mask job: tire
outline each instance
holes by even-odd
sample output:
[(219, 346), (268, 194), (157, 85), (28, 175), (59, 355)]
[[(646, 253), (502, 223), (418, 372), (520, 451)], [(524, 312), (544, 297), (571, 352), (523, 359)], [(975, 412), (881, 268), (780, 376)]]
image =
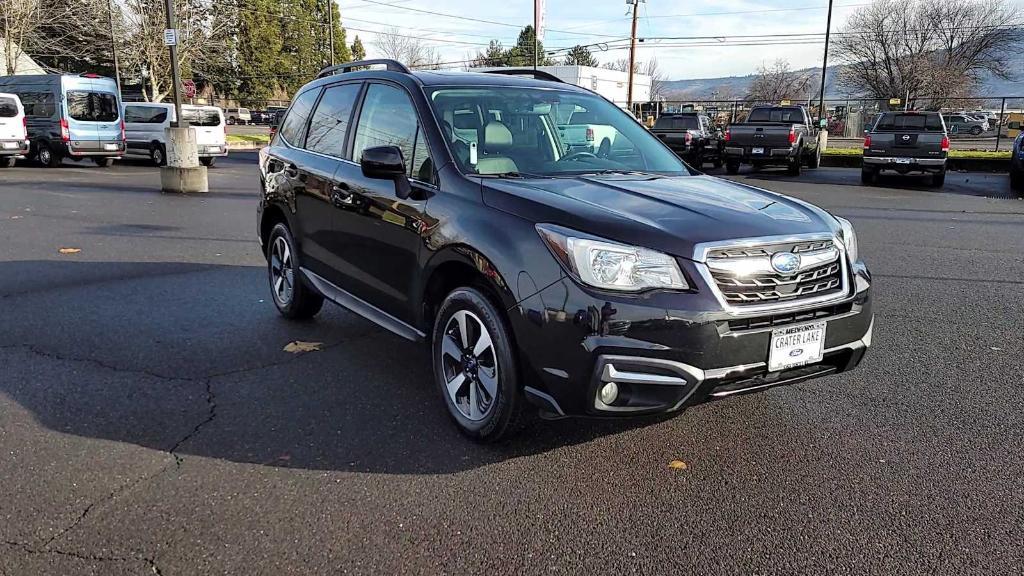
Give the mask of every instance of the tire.
[(203, 157), (199, 159), (201, 164), (207, 167), (211, 167), (215, 165), (216, 161), (216, 157)]
[(0, 157), (0, 168), (11, 168), (15, 166), (16, 160), (12, 155), (7, 157)]
[(154, 165), (159, 167), (166, 165), (166, 150), (163, 144), (155, 144), (150, 151), (150, 156)]
[(807, 160), (807, 168), (812, 169), (816, 169), (820, 166), (821, 154), (820, 146), (815, 148), (814, 154), (810, 156)]
[(1010, 175), (1011, 188), (1019, 192), (1024, 192), (1024, 172), (1020, 171), (1011, 170)]
[(932, 174), (931, 179), (931, 186), (935, 188), (943, 187), (947, 171), (943, 170), (940, 172)]
[(730, 175), (734, 175), (738, 174), (740, 166), (739, 162), (727, 161), (726, 164), (726, 172)]
[(228, 125), (235, 125), (236, 123), (236, 119), (233, 117), (228, 117), (227, 122)]
[(113, 166), (114, 158), (110, 157), (93, 157), (93, 161), (98, 167), (107, 168)]
[(794, 160), (790, 162), (787, 168), (787, 174), (791, 176), (798, 176), (801, 174), (803, 162), (802, 158), (798, 156)]
[(862, 167), (861, 182), (866, 185), (874, 185), (877, 181), (878, 171), (874, 169), (866, 167)]
[(718, 169), (722, 168), (723, 164), (723, 162), (721, 158), (720, 157), (716, 157), (713, 161), (712, 163), (714, 168)]
[(983, 130), (980, 126), (973, 126), (970, 131), (970, 134), (977, 136), (981, 134), (982, 134)]
[(299, 320), (313, 318), (320, 310), (325, 299), (302, 280), (300, 269), (300, 255), (288, 227), (282, 223), (277, 223), (271, 231), (266, 248), (266, 257), (268, 265), (268, 276), (273, 301), (281, 315), (289, 319)]
[(498, 310), (483, 293), (473, 287), (462, 287), (449, 294), (439, 308), (434, 324), (432, 351), (434, 375), (438, 390), (450, 416), (462, 433), (478, 442), (495, 442), (512, 433), (519, 422), (524, 400), (521, 392), (511, 335), (506, 322)]
[(59, 153), (53, 151), (47, 143), (40, 143), (38, 146), (36, 156), (37, 161), (44, 167), (54, 168), (60, 166), (62, 158)]

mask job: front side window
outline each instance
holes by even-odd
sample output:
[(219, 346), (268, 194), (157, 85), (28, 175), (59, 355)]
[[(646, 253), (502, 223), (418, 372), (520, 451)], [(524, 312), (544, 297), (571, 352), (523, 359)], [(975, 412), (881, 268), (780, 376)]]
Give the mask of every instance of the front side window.
[(305, 138), (307, 121), (313, 106), (319, 94), (319, 89), (310, 89), (298, 96), (294, 101), (284, 120), (279, 133), (286, 141), (294, 146), (303, 147)]
[(161, 124), (167, 119), (167, 109), (162, 107), (140, 106), (125, 106), (125, 122), (134, 123), (146, 123)]
[[(543, 88), (500, 86), (435, 87), (428, 96), (459, 169), (465, 174), (518, 177), (552, 177), (611, 172), (645, 172), (672, 175), (690, 175), (685, 165), (650, 132), (627, 113), (610, 102), (592, 93)], [(695, 117), (690, 117), (694, 127), (699, 126)]]
[(0, 118), (12, 118), (18, 115), (18, 107), (16, 102), (13, 98), (5, 97), (0, 97)]
[(78, 121), (111, 122), (119, 118), (117, 98), (115, 94), (91, 91), (68, 91), (67, 96), (68, 115), (73, 119)]
[(306, 142), (306, 148), (312, 151), (344, 159), (346, 136), (348, 132), (351, 114), (360, 89), (360, 84), (346, 84), (327, 88), (312, 117)]
[(428, 182), (432, 181), (432, 165), (422, 131), (419, 127), (417, 115), (408, 95), (402, 90), (392, 86), (380, 84), (372, 84), (368, 87), (356, 129), (353, 153), (353, 158), (359, 161), (364, 149), (380, 146), (396, 146), (402, 151), (408, 176)]

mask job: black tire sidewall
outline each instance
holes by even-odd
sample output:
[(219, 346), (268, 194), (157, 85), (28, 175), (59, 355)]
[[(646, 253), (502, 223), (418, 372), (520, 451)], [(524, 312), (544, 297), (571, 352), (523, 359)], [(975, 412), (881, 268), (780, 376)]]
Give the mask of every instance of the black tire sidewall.
[[(464, 434), (476, 440), (483, 441), (495, 440), (502, 436), (516, 421), (521, 402), (517, 364), (513, 351), (512, 337), (506, 322), (498, 310), (480, 290), (470, 287), (464, 287), (455, 290), (448, 295), (438, 310), (432, 334), (432, 362), (436, 387), (450, 416)], [(455, 406), (448, 395), (440, 359), (441, 343), (447, 323), (454, 313), (461, 310), (468, 310), (481, 319), (491, 336), (499, 368), (499, 381), (498, 396), (490, 412), (484, 419), (474, 422), (464, 417)]]
[[(300, 269), (301, 265), (301, 256), (288, 227), (282, 223), (278, 223), (272, 229), (269, 235), (265, 251), (268, 285), (271, 291), (271, 298), (279, 312), (287, 318), (303, 318), (310, 317), (319, 310), (323, 297), (304, 283)], [(290, 250), (293, 270), (293, 289), (291, 301), (286, 305), (282, 305), (278, 300), (273, 290), (273, 279), (271, 270), (270, 257), (273, 244), (278, 237), (283, 237)]]
[[(155, 145), (151, 151), (151, 158), (153, 162), (156, 166), (163, 166), (166, 161), (166, 154), (162, 145)], [(161, 155), (158, 160), (157, 154)]]

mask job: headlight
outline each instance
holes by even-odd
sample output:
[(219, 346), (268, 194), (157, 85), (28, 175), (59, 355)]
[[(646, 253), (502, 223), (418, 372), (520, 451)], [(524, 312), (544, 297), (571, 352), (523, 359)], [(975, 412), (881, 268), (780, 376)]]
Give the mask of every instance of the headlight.
[(847, 250), (851, 262), (857, 262), (859, 259), (857, 237), (852, 225), (849, 221), (843, 218), (837, 217), (836, 218), (841, 225), (841, 239)]
[(651, 289), (685, 290), (688, 286), (674, 258), (665, 254), (644, 248), (625, 245), (580, 234), (568, 229), (546, 224), (537, 224), (537, 230), (554, 255), (574, 278), (585, 284), (596, 288), (619, 291), (634, 292)]

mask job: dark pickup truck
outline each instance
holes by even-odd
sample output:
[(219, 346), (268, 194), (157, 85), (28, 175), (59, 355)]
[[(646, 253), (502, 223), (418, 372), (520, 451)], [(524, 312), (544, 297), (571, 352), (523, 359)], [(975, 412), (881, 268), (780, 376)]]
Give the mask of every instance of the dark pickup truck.
[(664, 114), (659, 117), (650, 131), (681, 158), (695, 168), (701, 169), (704, 163), (712, 161), (714, 168), (721, 168), (723, 161), (724, 140), (721, 131), (715, 127), (708, 116), (694, 112)]
[(936, 112), (897, 111), (883, 113), (866, 133), (863, 148), (862, 183), (874, 185), (881, 170), (891, 170), (900, 174), (917, 173), (930, 174), (932, 186), (939, 187), (944, 184), (949, 141), (944, 122), (940, 114)]
[(790, 175), (799, 175), (804, 163), (809, 168), (818, 168), (820, 161), (821, 151), (818, 144), (818, 130), (803, 106), (754, 106), (746, 121), (731, 125), (725, 134), (725, 148), (726, 166), (728, 174), (736, 174), (741, 164), (748, 163), (758, 169), (764, 166), (786, 166)]

